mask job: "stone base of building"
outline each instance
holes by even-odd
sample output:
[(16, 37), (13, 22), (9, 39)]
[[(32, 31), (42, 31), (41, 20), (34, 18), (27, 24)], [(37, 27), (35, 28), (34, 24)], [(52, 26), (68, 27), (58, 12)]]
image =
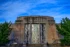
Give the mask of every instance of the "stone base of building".
[(11, 47), (49, 47), (45, 44), (27, 44), (29, 45), (25, 44), (12, 44)]

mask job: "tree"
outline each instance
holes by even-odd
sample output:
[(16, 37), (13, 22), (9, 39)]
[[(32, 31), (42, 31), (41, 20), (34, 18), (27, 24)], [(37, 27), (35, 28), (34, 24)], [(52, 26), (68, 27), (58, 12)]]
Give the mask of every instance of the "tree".
[(60, 25), (56, 25), (56, 27), (58, 31), (58, 33), (62, 35), (63, 36), (65, 37), (62, 39), (60, 39), (62, 45), (70, 45), (70, 19), (66, 17), (67, 18), (63, 18), (61, 21)]
[(9, 42), (8, 36), (9, 36), (11, 29), (10, 28), (11, 24), (7, 22), (0, 24), (0, 45), (3, 45)]

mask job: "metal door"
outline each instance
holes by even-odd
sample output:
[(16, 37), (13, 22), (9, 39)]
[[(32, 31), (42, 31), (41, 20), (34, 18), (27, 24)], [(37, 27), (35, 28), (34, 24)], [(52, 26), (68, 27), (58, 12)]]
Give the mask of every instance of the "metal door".
[(25, 36), (24, 34), (25, 38), (25, 43), (32, 44), (42, 44), (40, 43), (44, 42), (44, 37), (45, 39), (44, 34), (44, 25), (42, 24), (25, 24)]
[(40, 24), (32, 24), (32, 44), (39, 44), (40, 42)]

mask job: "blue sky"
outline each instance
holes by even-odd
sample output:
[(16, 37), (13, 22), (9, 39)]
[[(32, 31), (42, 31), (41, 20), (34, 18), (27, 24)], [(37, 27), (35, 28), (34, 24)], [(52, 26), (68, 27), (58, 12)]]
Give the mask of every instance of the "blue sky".
[(70, 18), (70, 0), (0, 0), (0, 23), (5, 22), (3, 21), (8, 21), (9, 22), (10, 21), (14, 23), (17, 17), (22, 16), (36, 15), (46, 16), (50, 16), (54, 17), (55, 21), (57, 22), (55, 23), (60, 23), (61, 19), (65, 17), (66, 17)]

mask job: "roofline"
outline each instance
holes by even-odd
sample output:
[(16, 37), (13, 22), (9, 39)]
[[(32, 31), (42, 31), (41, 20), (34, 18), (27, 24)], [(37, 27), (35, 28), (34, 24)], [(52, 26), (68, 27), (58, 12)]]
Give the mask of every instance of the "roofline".
[(31, 15), (27, 16), (20, 16), (16, 18), (27, 17), (45, 17), (54, 18), (52, 16), (48, 16), (36, 15)]

